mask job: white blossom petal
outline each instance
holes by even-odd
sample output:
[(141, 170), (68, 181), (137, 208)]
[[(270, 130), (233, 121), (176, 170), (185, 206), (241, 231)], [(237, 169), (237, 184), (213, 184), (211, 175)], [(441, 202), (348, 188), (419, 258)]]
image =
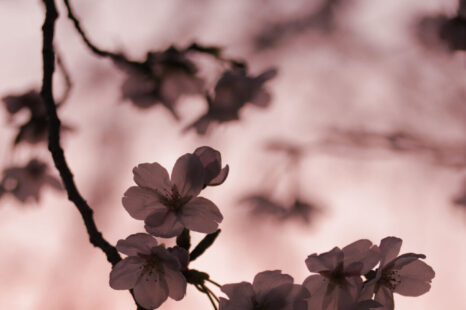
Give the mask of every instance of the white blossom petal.
[(138, 234), (133, 234), (127, 237), (126, 239), (118, 241), (116, 247), (118, 251), (129, 256), (136, 256), (139, 254), (144, 254), (148, 255), (151, 251), (151, 248), (157, 246), (157, 242), (156, 239), (149, 235), (144, 233), (136, 233)]
[(160, 209), (150, 214), (145, 220), (145, 228), (147, 232), (153, 235), (158, 237), (169, 238), (179, 235), (184, 229), (184, 225), (180, 221), (174, 212), (167, 209)]
[(159, 201), (159, 198), (155, 191), (147, 188), (143, 188), (134, 186), (129, 188), (124, 194), (124, 196), (122, 199), (122, 203), (127, 212), (134, 218), (139, 220), (143, 220), (151, 213), (158, 209), (165, 208)]
[(109, 285), (114, 289), (121, 290), (125, 290), (133, 288), (138, 280), (140, 276), (143, 262), (141, 258), (135, 257), (127, 257), (119, 262), (115, 265), (110, 273), (110, 278)]
[(186, 279), (180, 271), (177, 271), (170, 268), (165, 268), (165, 270), (164, 277), (167, 283), (170, 297), (175, 300), (180, 300), (185, 296), (186, 292), (186, 288), (187, 284)]
[(201, 162), (197, 156), (189, 153), (180, 157), (176, 162), (173, 168), (171, 176), (171, 179), (174, 185), (175, 184), (178, 191), (181, 197), (195, 197), (199, 194), (202, 189), (204, 185), (204, 169)]
[(143, 306), (144, 308), (151, 309), (158, 308), (168, 297), (168, 288), (167, 284), (163, 278), (157, 273), (152, 273), (151, 275), (145, 274), (141, 277), (134, 288), (134, 292), (135, 298), (139, 305)]
[(218, 224), (222, 222), (223, 217), (219, 210), (215, 204), (209, 200), (202, 197), (197, 197), (186, 204), (182, 209), (180, 216), (182, 223), (189, 229), (195, 231), (209, 234), (214, 232), (218, 229)]
[(434, 278), (435, 274), (434, 270), (428, 265), (422, 261), (416, 260), (408, 264), (398, 271), (398, 275), (400, 276), (400, 283), (396, 287), (394, 291), (399, 294), (405, 296), (419, 296), (429, 291), (431, 286), (430, 283), (433, 278)]
[(134, 180), (138, 186), (148, 188), (154, 189), (158, 191), (162, 194), (171, 189), (171, 185), (168, 173), (166, 169), (157, 163), (144, 163), (139, 165), (133, 169)]

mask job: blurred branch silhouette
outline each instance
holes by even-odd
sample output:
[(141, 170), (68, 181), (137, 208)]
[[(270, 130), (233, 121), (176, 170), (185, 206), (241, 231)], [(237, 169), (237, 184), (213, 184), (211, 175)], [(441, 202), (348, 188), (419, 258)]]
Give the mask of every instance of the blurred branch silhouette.
[[(109, 262), (114, 266), (122, 259), (114, 246), (104, 239), (101, 232), (97, 228), (93, 218), (93, 211), (79, 192), (74, 182), (72, 173), (66, 161), (63, 150), (60, 144), (60, 129), (61, 123), (57, 114), (55, 102), (53, 95), (53, 78), (55, 57), (53, 43), (55, 26), (55, 22), (58, 17), (58, 13), (55, 4), (54, 0), (43, 0), (46, 10), (44, 23), (42, 27), (43, 33), (43, 48), (42, 52), (43, 60), (43, 81), (41, 91), (41, 96), (46, 107), (49, 123), (49, 149), (51, 153), (56, 167), (59, 172), (67, 192), (69, 200), (73, 202), (82, 216), (85, 225), (89, 236), (89, 241), (96, 247), (100, 248), (105, 254)], [(138, 309), (142, 309), (138, 304)]]

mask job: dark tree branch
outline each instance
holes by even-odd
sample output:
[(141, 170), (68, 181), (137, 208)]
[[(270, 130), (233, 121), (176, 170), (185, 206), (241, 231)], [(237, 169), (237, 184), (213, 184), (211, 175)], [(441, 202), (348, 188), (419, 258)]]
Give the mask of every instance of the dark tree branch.
[(89, 49), (95, 54), (101, 57), (106, 57), (118, 62), (122, 62), (139, 67), (142, 65), (138, 62), (132, 61), (122, 54), (112, 52), (103, 50), (99, 48), (91, 42), (86, 34), (82, 28), (78, 19), (75, 15), (71, 7), (69, 0), (64, 0), (64, 3), (67, 9), (68, 14), (68, 18), (72, 21), (76, 29), (84, 42)]
[[(116, 248), (103, 238), (102, 234), (99, 232), (93, 219), (93, 211), (78, 191), (73, 179), (73, 175), (70, 170), (65, 159), (64, 152), (60, 144), (60, 130), (61, 124), (57, 114), (55, 102), (53, 95), (53, 78), (55, 58), (53, 45), (53, 41), (55, 26), (55, 22), (58, 16), (54, 0), (43, 0), (46, 8), (45, 20), (42, 27), (43, 33), (43, 80), (42, 84), (41, 95), (46, 107), (49, 123), (49, 149), (51, 153), (56, 167), (59, 172), (65, 187), (68, 194), (68, 199), (75, 204), (82, 217), (88, 233), (90, 242), (96, 247), (100, 248), (105, 254), (109, 262), (114, 266), (122, 260)], [(138, 305), (136, 309), (141, 310), (145, 309)], [(135, 297), (131, 290), (131, 294)]]

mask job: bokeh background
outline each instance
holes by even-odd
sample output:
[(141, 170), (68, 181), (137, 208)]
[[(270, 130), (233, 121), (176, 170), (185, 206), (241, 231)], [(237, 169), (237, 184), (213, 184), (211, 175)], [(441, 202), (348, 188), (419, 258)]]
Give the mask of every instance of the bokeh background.
[[(368, 0), (323, 1), (174, 0), (168, 1), (81, 0), (71, 2), (87, 33), (100, 48), (124, 52), (133, 59), (143, 60), (148, 50), (163, 50), (172, 44), (183, 47), (195, 42), (223, 47), (226, 56), (245, 60), (254, 76), (270, 68), (278, 68), (278, 75), (265, 85), (273, 98), (268, 108), (245, 106), (238, 121), (217, 125), (206, 135), (182, 131), (207, 109), (202, 96), (184, 96), (177, 105), (180, 122), (161, 106), (141, 111), (120, 96), (124, 75), (110, 60), (97, 57), (87, 49), (66, 16), (62, 1), (57, 1), (60, 13), (55, 43), (74, 85), (68, 100), (59, 110), (61, 119), (72, 128), (61, 141), (79, 189), (95, 211), (95, 221), (106, 238), (113, 243), (143, 229), (143, 223), (130, 218), (120, 203), (124, 191), (133, 184), (131, 169), (139, 163), (158, 161), (170, 171), (178, 156), (206, 144), (221, 151), (223, 162), (230, 164), (230, 175), (222, 186), (206, 189), (202, 195), (217, 203), (224, 216), (219, 240), (191, 266), (208, 272), (219, 283), (250, 281), (259, 271), (281, 269), (300, 283), (309, 275), (303, 260), (308, 256), (367, 237), (375, 243), (390, 235), (404, 239), (402, 252), (424, 253), (436, 273), (430, 293), (418, 298), (396, 297), (396, 309), (466, 309), (466, 245), (465, 183), (466, 151), (466, 54), (449, 49), (435, 34), (435, 16), (455, 17), (458, 3), (453, 0), (372, 1)], [(44, 187), (39, 202), (20, 203), (12, 195), (4, 195), (0, 201), (0, 309), (133, 309), (134, 303), (127, 291), (114, 291), (107, 285), (110, 267), (101, 251), (91, 246), (79, 214), (63, 192)], [(40, 88), (42, 73), (41, 52), (44, 9), (40, 0), (1, 0), (0, 5), (0, 97)], [(0, 138), (0, 169), (25, 164), (33, 156), (51, 164), (45, 144), (11, 146), (17, 131), (2, 107)], [(286, 205), (296, 196), (313, 207), (310, 212), (285, 219), (251, 210), (261, 207), (244, 201), (245, 197), (258, 196)], [(180, 302), (167, 301), (160, 309), (209, 309), (207, 297), (188, 286), (187, 296)], [(223, 67), (207, 67), (205, 74), (211, 89)], [(62, 74), (55, 75), (57, 97), (65, 89)], [(193, 234), (194, 240), (200, 240), (201, 234)]]

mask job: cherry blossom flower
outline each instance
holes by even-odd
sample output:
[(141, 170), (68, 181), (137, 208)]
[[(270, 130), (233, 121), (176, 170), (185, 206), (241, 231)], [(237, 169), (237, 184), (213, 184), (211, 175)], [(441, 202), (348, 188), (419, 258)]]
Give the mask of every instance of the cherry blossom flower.
[(181, 96), (186, 95), (202, 94), (204, 87), (204, 81), (196, 76), (197, 69), (194, 63), (186, 57), (186, 51), (180, 51), (173, 47), (169, 47), (165, 52), (149, 52), (144, 63), (137, 65), (116, 61), (117, 66), (124, 71), (128, 73), (128, 75), (122, 86), (122, 90), (123, 98), (128, 99), (138, 108), (149, 108), (159, 103), (165, 106), (178, 120), (178, 115), (175, 110), (175, 104)]
[(38, 202), (40, 198), (40, 192), (43, 186), (50, 186), (58, 190), (62, 190), (63, 188), (61, 182), (55, 177), (48, 173), (48, 168), (46, 164), (36, 159), (32, 159), (25, 167), (13, 167), (6, 169), (3, 173), (3, 177), (0, 183), (1, 187), (0, 192), (12, 194), (15, 198), (22, 202), (26, 202), (31, 198)]
[(402, 243), (401, 239), (394, 237), (387, 237), (382, 240), (380, 246), (381, 258), (380, 265), (376, 272), (375, 277), (368, 282), (365, 286), (366, 296), (371, 297), (375, 292), (375, 300), (383, 305), (383, 310), (390, 310), (394, 309), (394, 304), (393, 293), (397, 293), (404, 296), (419, 296), (429, 291), (431, 286), (430, 284), (435, 275), (435, 273), (431, 267), (419, 259), (426, 256), (422, 254), (409, 253), (398, 256)]
[(379, 252), (378, 247), (374, 245), (368, 240), (359, 240), (341, 249), (336, 247), (330, 251), (319, 255), (315, 254), (310, 255), (305, 261), (309, 271), (319, 273), (318, 275), (312, 275), (305, 279), (303, 285), (310, 293), (311, 297), (308, 301), (308, 309), (319, 309), (328, 310), (333, 309), (337, 310), (344, 309), (351, 305), (352, 306), (358, 301), (359, 295), (362, 285), (361, 275), (365, 274), (371, 270), (379, 261)]
[(180, 269), (181, 265), (177, 257), (169, 252), (162, 246), (158, 246), (156, 240), (150, 235), (143, 233), (138, 233), (129, 236), (124, 240), (119, 240), (116, 247), (118, 251), (129, 256), (116, 264), (113, 268), (110, 274), (110, 285), (113, 289), (120, 290), (124, 290), (133, 289), (135, 298), (138, 304), (148, 309), (152, 309), (157, 308), (169, 297), (175, 300), (180, 300), (185, 296), (187, 283)]
[(186, 129), (195, 128), (198, 134), (205, 134), (212, 122), (227, 122), (239, 119), (239, 111), (248, 103), (261, 107), (267, 107), (270, 101), (270, 95), (263, 87), (266, 81), (274, 77), (277, 73), (277, 69), (270, 69), (255, 77), (247, 75), (246, 69), (242, 67), (237, 67), (229, 71), (224, 72), (222, 76), (217, 83), (215, 87), (213, 99), (207, 96), (208, 104), (208, 111)]
[(219, 151), (207, 146), (203, 146), (198, 148), (194, 151), (194, 155), (198, 156), (204, 168), (204, 174), (205, 178), (204, 182), (204, 186), (214, 186), (219, 185), (223, 183), (227, 177), (229, 172), (229, 166), (227, 165), (222, 169), (221, 155)]
[(170, 179), (167, 170), (157, 163), (143, 163), (133, 169), (134, 181), (138, 186), (131, 187), (126, 191), (122, 200), (123, 205), (131, 216), (140, 220), (145, 220), (145, 230), (155, 236), (169, 238), (179, 235), (185, 227), (191, 230), (208, 234), (216, 231), (223, 217), (216, 205), (208, 199), (201, 197), (197, 197), (204, 185), (205, 180), (205, 170), (198, 156), (189, 153), (180, 157), (174, 165)]
[(300, 285), (293, 284), (293, 279), (290, 275), (283, 274), (278, 270), (273, 271), (265, 271), (256, 275), (252, 284), (245, 282), (224, 285), (220, 288), (230, 299), (220, 298), (219, 306), (219, 310), (303, 310), (307, 309), (305, 298), (309, 296), (308, 292)]

